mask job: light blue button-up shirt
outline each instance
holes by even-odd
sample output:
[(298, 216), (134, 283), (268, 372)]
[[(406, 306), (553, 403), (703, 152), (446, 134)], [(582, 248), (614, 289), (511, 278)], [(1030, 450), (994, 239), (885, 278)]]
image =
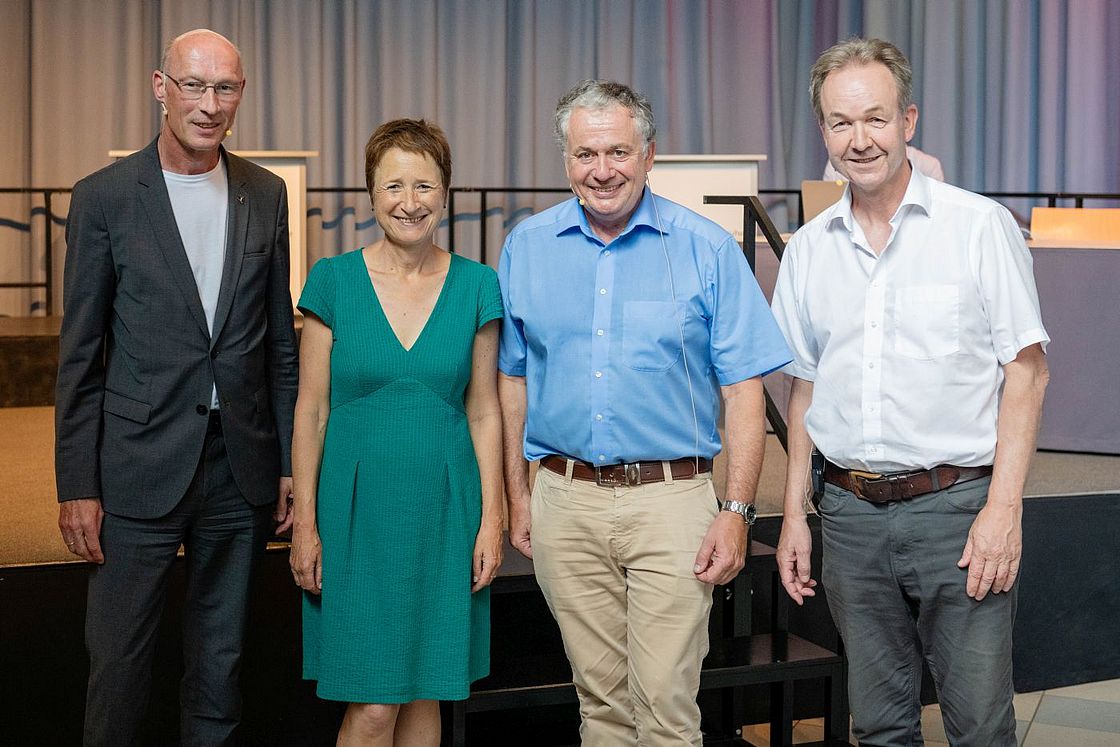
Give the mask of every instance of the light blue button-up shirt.
[(526, 377), (527, 401), (524, 452), (529, 461), (557, 453), (600, 465), (698, 456), (710, 458), (721, 450), (717, 425), (720, 387), (774, 371), (791, 361), (791, 355), (738, 244), (731, 235), (711, 221), (647, 190), (624, 231), (608, 245), (595, 236), (575, 198), (522, 221), (507, 237), (498, 269), (505, 309), (498, 368), (507, 375)]

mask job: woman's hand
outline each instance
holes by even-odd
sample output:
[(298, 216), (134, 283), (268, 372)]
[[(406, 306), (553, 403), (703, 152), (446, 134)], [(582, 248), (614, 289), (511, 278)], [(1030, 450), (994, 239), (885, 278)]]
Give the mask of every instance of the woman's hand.
[(493, 581), (502, 562), (502, 531), (500, 522), (488, 522), (484, 521), (477, 535), (474, 549), (472, 569), (472, 593), (483, 589)]
[(293, 531), (290, 554), (290, 564), (295, 582), (299, 587), (314, 594), (320, 594), (322, 585), (322, 547), (318, 533), (315, 528), (297, 528)]

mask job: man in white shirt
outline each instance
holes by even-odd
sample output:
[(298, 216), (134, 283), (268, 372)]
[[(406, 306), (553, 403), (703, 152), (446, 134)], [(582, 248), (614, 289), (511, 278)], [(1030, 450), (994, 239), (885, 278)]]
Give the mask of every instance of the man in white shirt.
[(911, 70), (905, 56), (887, 41), (856, 39), (829, 48), (812, 68), (810, 93), (831, 162), (850, 181), (842, 199), (794, 234), (781, 265), (772, 307), (795, 356), (786, 370), (794, 377), (789, 404), (789, 453), (783, 527), (777, 557), (784, 588), (798, 604), (815, 593), (810, 564), (811, 538), (804, 508), (814, 445), (825, 457), (822, 516), (823, 578), (831, 612), (847, 648), (854, 733), (863, 745), (921, 744), (920, 685), (923, 658), (933, 674), (951, 744), (1015, 745), (1011, 668), (1011, 639), (1021, 547), (1022, 492), (1034, 446), (1048, 373), (1043, 347), (1046, 343), (1028, 251), (1009, 212), (995, 202), (921, 175), (906, 158), (905, 144), (914, 134), (918, 113), (911, 100)]

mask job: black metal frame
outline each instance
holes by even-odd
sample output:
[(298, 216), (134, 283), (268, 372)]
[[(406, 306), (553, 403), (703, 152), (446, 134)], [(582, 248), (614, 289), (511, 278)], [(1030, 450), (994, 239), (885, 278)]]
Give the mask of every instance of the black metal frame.
[[(759, 229), (780, 262), (784, 254), (785, 243), (757, 196), (717, 196), (707, 195), (703, 197), (704, 204), (739, 205), (743, 206), (743, 251), (751, 270), (755, 272), (756, 260), (756, 229)], [(784, 450), (788, 451), (788, 429), (779, 409), (768, 391), (764, 391), (766, 414), (770, 425)]]
[[(488, 259), (487, 253), (488, 233), (486, 217), (490, 194), (561, 194), (570, 192), (570, 188), (554, 187), (466, 187), (453, 187), (449, 190), (447, 225), (449, 232), (448, 250), (456, 252), (455, 226), (458, 219), (456, 208), (456, 196), (462, 194), (478, 194), (480, 199), (480, 214), (479, 259), (485, 263)], [(68, 187), (0, 187), (0, 194), (42, 194), (44, 202), (44, 246), (45, 282), (0, 282), (0, 289), (25, 289), (44, 288), (46, 293), (46, 315), (53, 316), (53, 253), (51, 249), (51, 225), (55, 218), (52, 208), (52, 197), (57, 194), (67, 194), (73, 190)], [(746, 196), (707, 196), (703, 199), (709, 204), (742, 205), (744, 209), (744, 228), (749, 229), (756, 225), (761, 226), (765, 236), (780, 258), (784, 245), (758, 197), (749, 205)], [(993, 192), (979, 193), (992, 198), (1023, 199), (1045, 199), (1048, 207), (1056, 207), (1058, 200), (1073, 200), (1076, 207), (1081, 208), (1086, 200), (1120, 200), (1120, 193), (1060, 192)], [(363, 194), (368, 191), (363, 187), (307, 187), (308, 194)], [(798, 223), (804, 222), (799, 189), (760, 189), (758, 195), (796, 197), (798, 208)], [(753, 271), (755, 254), (754, 230), (744, 230), (744, 250)], [(784, 430), (780, 437), (784, 446)]]
[[(722, 690), (719, 707), (710, 714), (721, 734), (706, 734), (705, 743), (742, 744), (738, 738), (744, 706), (742, 687), (766, 684), (770, 690), (770, 745), (792, 745), (793, 683), (802, 680), (824, 680), (824, 727), (826, 743), (846, 743), (849, 709), (846, 693), (846, 664), (842, 649), (832, 652), (789, 632), (789, 599), (782, 588), (772, 546), (751, 542), (747, 567), (728, 584), (716, 587), (713, 609), (708, 628), (711, 646), (700, 675), (700, 691)], [(474, 685), (469, 699), (451, 703), (445, 714), (451, 745), (467, 745), (467, 716), (476, 713), (577, 703), (577, 694), (570, 680), (558, 681), (529, 681), (496, 685), (484, 680)], [(507, 548), (509, 567), (503, 566), (492, 587), (492, 594), (540, 593), (531, 565)], [(772, 602), (769, 615), (770, 632), (760, 633), (751, 630), (753, 583), (765, 583), (768, 576)], [(753, 569), (769, 569), (756, 574)]]
[(54, 293), (53, 274), (53, 256), (51, 240), (51, 222), (53, 218), (52, 205), (52, 196), (57, 193), (70, 193), (72, 188), (12, 188), (4, 187), (0, 189), (0, 194), (42, 194), (44, 201), (44, 268), (45, 280), (41, 282), (0, 282), (0, 289), (26, 289), (45, 288), (45, 307), (47, 316), (53, 315), (53, 297)]

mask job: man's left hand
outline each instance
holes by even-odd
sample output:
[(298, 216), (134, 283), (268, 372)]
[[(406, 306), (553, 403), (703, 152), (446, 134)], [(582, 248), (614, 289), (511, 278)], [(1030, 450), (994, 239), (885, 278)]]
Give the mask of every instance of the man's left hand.
[(293, 507), (293, 478), (289, 476), (282, 476), (279, 481), (278, 499), (275, 508), (273, 518), (278, 524), (274, 534), (280, 535), (288, 531), (292, 526), (294, 518)]
[(708, 529), (695, 560), (694, 572), (699, 580), (711, 584), (726, 584), (736, 576), (744, 566), (747, 537), (747, 525), (739, 514), (729, 511), (720, 511)]
[(989, 501), (977, 516), (972, 525), (958, 567), (968, 569), (966, 588), (968, 596), (978, 601), (982, 600), (990, 590), (995, 595), (1010, 590), (1016, 580), (1020, 566), (1022, 546), (1021, 520), (1022, 512), (1021, 505), (1005, 506), (996, 505)]

